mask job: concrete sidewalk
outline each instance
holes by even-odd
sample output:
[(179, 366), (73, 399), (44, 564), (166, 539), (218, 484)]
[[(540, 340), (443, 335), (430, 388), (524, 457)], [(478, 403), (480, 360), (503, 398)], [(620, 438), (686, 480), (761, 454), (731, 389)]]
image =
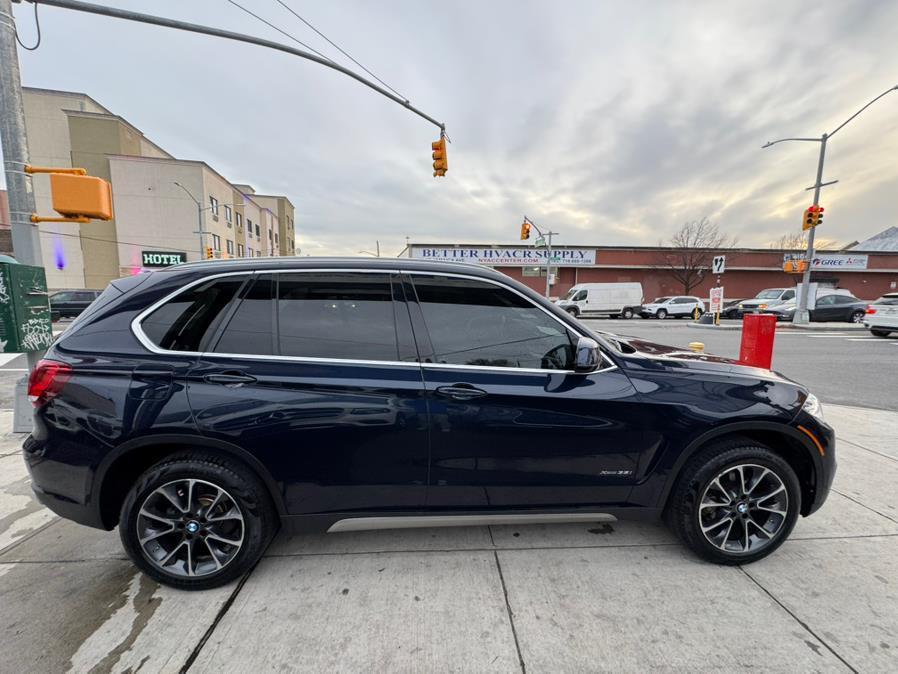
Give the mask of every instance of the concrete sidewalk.
[(208, 593), (183, 593), (158, 586), (135, 571), (122, 552), (116, 532), (98, 532), (56, 518), (32, 500), (16, 436), (0, 437), (0, 671), (183, 671), (217, 672), (320, 671), (568, 671), (727, 670), (750, 667), (778, 671), (898, 671), (898, 500), (898, 413), (827, 405), (826, 415), (837, 430), (839, 470), (831, 498), (818, 514), (799, 522), (790, 540), (770, 557), (747, 567), (720, 567), (698, 561), (660, 525), (633, 523), (490, 527), (278, 537), (254, 572), (239, 583)]

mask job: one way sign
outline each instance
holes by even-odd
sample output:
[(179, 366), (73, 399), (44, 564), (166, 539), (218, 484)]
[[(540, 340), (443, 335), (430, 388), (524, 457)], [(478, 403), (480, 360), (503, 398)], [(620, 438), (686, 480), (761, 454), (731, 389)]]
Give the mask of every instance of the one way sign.
[(724, 273), (725, 269), (725, 255), (720, 255), (713, 258), (712, 266), (712, 270), (714, 274), (720, 274)]

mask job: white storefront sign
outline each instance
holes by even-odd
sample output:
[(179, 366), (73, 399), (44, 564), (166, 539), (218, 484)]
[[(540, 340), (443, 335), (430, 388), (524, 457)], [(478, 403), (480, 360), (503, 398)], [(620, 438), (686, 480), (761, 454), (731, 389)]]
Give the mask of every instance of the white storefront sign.
[[(866, 270), (868, 263), (868, 255), (827, 254), (816, 254), (812, 260), (811, 270)], [(788, 254), (784, 256), (784, 262), (792, 258)]]
[(724, 290), (723, 286), (718, 286), (710, 288), (710, 296), (709, 309), (710, 313), (721, 313), (723, 306)]
[[(449, 247), (445, 248), (433, 247), (412, 247), (410, 256), (415, 259), (422, 259), (476, 263), (494, 266), (537, 266), (546, 264), (548, 252), (545, 248), (501, 248)], [(552, 264), (563, 266), (586, 266), (595, 265), (596, 255), (595, 249), (552, 248)]]

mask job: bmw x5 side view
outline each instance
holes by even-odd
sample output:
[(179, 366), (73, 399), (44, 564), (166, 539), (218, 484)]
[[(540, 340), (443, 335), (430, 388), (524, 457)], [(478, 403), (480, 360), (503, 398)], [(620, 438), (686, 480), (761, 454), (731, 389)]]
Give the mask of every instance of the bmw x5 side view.
[(115, 281), (57, 340), (31, 375), (28, 394), (35, 408), (34, 429), (23, 448), (37, 498), (56, 513), (87, 526), (118, 530), (125, 549), (138, 568), (159, 582), (185, 589), (208, 589), (236, 579), (255, 564), (278, 529), (336, 532), (378, 528), (663, 517), (695, 554), (721, 564), (746, 564), (770, 554), (788, 537), (798, 517), (813, 514), (826, 499), (835, 470), (834, 436), (814, 395), (776, 372), (632, 338), (594, 332), (520, 283), (486, 267), (410, 260), (279, 258), (190, 263)]

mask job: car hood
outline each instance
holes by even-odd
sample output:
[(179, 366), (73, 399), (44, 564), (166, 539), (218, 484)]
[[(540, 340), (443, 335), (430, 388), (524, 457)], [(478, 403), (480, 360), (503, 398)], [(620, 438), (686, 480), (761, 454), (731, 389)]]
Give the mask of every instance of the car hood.
[[(631, 358), (635, 361), (640, 361), (642, 365), (657, 368), (662, 367), (672, 369), (747, 376), (747, 377), (771, 379), (793, 382), (775, 371), (747, 365), (737, 360), (705, 353), (696, 353), (687, 348), (660, 344), (634, 337), (614, 336), (613, 340), (619, 344), (626, 358)], [(612, 337), (606, 334), (606, 339)]]

